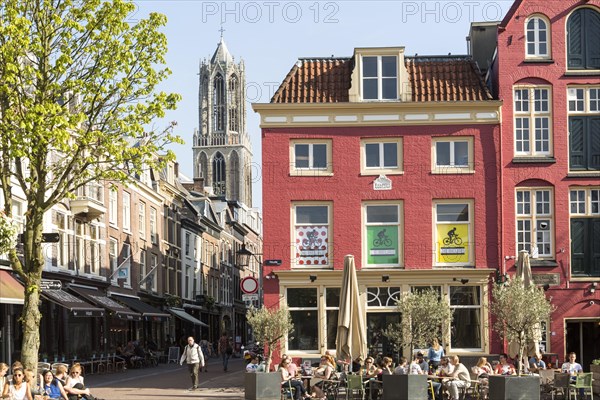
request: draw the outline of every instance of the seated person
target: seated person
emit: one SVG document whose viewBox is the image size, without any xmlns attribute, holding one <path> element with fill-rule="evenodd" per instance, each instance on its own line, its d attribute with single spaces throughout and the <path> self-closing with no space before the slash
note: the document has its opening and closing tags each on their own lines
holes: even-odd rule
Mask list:
<svg viewBox="0 0 600 400">
<path fill-rule="evenodd" d="M 400 357 L 398 365 L 394 370 L 394 374 L 397 375 L 407 375 L 408 373 L 407 360 L 405 357 Z"/>
<path fill-rule="evenodd" d="M 571 351 L 568 355 L 568 362 L 563 363 L 561 369 L 563 373 L 568 373 L 572 375 L 572 376 L 578 373 L 583 372 L 582 366 L 574 360 L 576 360 L 576 353 Z"/>
<path fill-rule="evenodd" d="M 505 353 L 503 353 L 499 355 L 499 363 L 496 368 L 495 367 L 494 373 L 500 375 L 516 375 L 516 371 L 514 365 L 508 362 L 508 355 Z"/>
<path fill-rule="evenodd" d="M 258 358 L 256 355 L 252 355 L 250 362 L 250 363 L 247 364 L 246 368 L 246 372 L 250 372 L 253 373 L 257 371 L 258 367 Z"/>
<path fill-rule="evenodd" d="M 424 372 L 420 364 L 420 360 L 422 360 L 422 354 L 419 358 L 418 354 L 413 357 L 413 359 L 411 363 L 410 362 L 408 374 L 411 375 L 419 375 L 424 374 Z"/>
<path fill-rule="evenodd" d="M 467 368 L 459 361 L 459 357 L 455 355 L 448 357 L 449 361 L 453 366 L 453 372 L 448 376 L 455 379 L 453 379 L 443 383 L 448 391 L 449 395 L 449 400 L 459 400 L 459 388 L 468 388 L 470 385 L 470 374 Z"/>
<path fill-rule="evenodd" d="M 422 352 L 417 352 L 416 357 L 417 355 L 417 361 L 421 369 L 424 373 L 428 373 L 429 371 L 429 364 L 428 362 L 424 360 L 424 356 Z"/>
<path fill-rule="evenodd" d="M 335 371 L 335 365 L 331 363 L 330 358 L 325 355 L 322 355 L 319 367 L 315 370 L 313 376 L 316 378 L 320 378 L 324 380 L 328 380 L 332 378 L 333 374 Z M 323 398 L 325 395 L 323 389 L 324 382 L 321 381 L 312 386 L 311 391 L 312 397 Z"/>
<path fill-rule="evenodd" d="M 61 364 L 56 366 L 56 372 L 54 376 L 61 384 L 63 387 L 65 386 L 67 377 L 68 377 L 67 372 L 67 366 L 63 364 Z"/>
<path fill-rule="evenodd" d="M 449 376 L 453 371 L 453 365 L 449 362 L 448 357 L 445 356 L 440 359 L 440 364 L 435 372 L 435 375 L 440 376 Z"/>
<path fill-rule="evenodd" d="M 352 361 L 351 366 L 351 372 L 354 373 L 358 373 L 362 367 L 363 362 L 363 358 L 359 356 Z"/>
<path fill-rule="evenodd" d="M 535 373 L 539 373 L 539 370 L 543 370 L 547 369 L 546 364 L 542 358 L 542 354 L 538 351 L 535 356 L 531 357 L 529 360 L 529 368 L 531 372 Z"/>
<path fill-rule="evenodd" d="M 31 394 L 34 399 L 38 398 L 42 393 L 41 386 L 42 380 L 41 375 L 38 377 L 36 382 L 35 375 L 32 369 L 26 368 L 24 371 L 24 381 L 28 383 L 30 388 Z"/>
<path fill-rule="evenodd" d="M 493 375 L 493 370 L 491 365 L 487 361 L 487 357 L 480 357 L 476 365 L 471 369 L 476 375 L 480 386 L 480 390 L 487 398 L 487 394 L 489 391 L 489 375 Z"/>
<path fill-rule="evenodd" d="M 59 399 L 68 400 L 68 397 L 64 389 L 62 384 L 55 378 L 51 370 L 44 370 L 42 374 L 43 379 L 42 384 L 42 392 L 50 399 Z"/>
<path fill-rule="evenodd" d="M 66 392 L 69 400 L 78 400 L 79 398 L 89 400 L 95 400 L 94 396 L 91 395 L 89 388 L 86 388 L 84 384 L 84 379 L 81 375 L 82 369 L 80 363 L 76 363 L 70 368 L 70 373 L 66 380 L 66 385 L 65 383 L 64 389 Z"/>
<path fill-rule="evenodd" d="M 12 379 L 5 382 L 2 393 L 2 398 L 15 399 L 31 400 L 33 399 L 29 385 L 29 383 L 24 380 L 25 375 L 23 368 L 18 366 L 16 368 L 13 363 L 12 373 Z"/>
<path fill-rule="evenodd" d="M 289 374 L 287 367 L 290 362 L 291 358 L 282 358 L 282 359 L 279 365 L 278 371 L 281 375 L 281 383 L 284 388 L 288 386 L 288 385 L 295 389 L 294 392 L 295 400 L 299 400 L 303 398 L 311 398 L 307 394 L 304 386 L 301 381 L 296 379 Z"/>
</svg>

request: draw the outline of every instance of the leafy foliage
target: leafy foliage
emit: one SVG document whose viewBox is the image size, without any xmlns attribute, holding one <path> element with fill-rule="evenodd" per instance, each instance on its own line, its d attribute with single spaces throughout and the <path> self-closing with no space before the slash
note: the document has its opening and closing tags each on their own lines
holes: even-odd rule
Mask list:
<svg viewBox="0 0 600 400">
<path fill-rule="evenodd" d="M 13 220 L 5 215 L 3 211 L 0 210 L 0 255 L 6 252 L 10 249 L 16 247 L 17 232 L 17 228 Z"/>
<path fill-rule="evenodd" d="M 435 338 L 439 339 L 442 335 L 442 327 L 450 324 L 453 318 L 452 311 L 449 305 L 444 299 L 440 297 L 437 291 L 432 289 L 426 289 L 413 292 L 404 293 L 397 302 L 397 308 L 401 315 L 401 322 L 390 325 L 383 333 L 394 345 L 398 349 L 404 347 L 408 347 L 411 353 L 415 347 L 426 347 Z"/>
<path fill-rule="evenodd" d="M 167 144 L 182 141 L 173 134 L 174 122 L 165 129 L 146 128 L 157 118 L 163 118 L 167 110 L 174 109 L 181 96 L 157 91 L 157 85 L 169 75 L 171 71 L 164 67 L 167 45 L 165 35 L 158 30 L 166 24 L 165 16 L 154 13 L 134 24 L 126 22 L 135 5 L 126 0 L 4 0 L 0 4 L 0 182 L 6 215 L 11 217 L 13 185 L 18 187 L 26 199 L 26 220 L 23 236 L 23 259 L 19 259 L 14 248 L 8 253 L 12 266 L 25 283 L 26 291 L 22 318 L 23 326 L 22 359 L 26 367 L 36 369 L 39 345 L 39 284 L 44 264 L 41 242 L 44 213 L 65 199 L 74 197 L 78 189 L 91 182 L 112 181 L 127 183 L 150 167 L 161 167 L 163 163 L 174 158 L 172 153 L 164 150 Z"/>
<path fill-rule="evenodd" d="M 491 312 L 495 317 L 493 328 L 502 338 L 509 342 L 516 342 L 519 346 L 518 360 L 522 360 L 527 341 L 537 340 L 539 335 L 539 326 L 540 322 L 548 319 L 555 308 L 546 297 L 543 289 L 535 286 L 526 287 L 521 278 L 517 277 L 500 285 L 496 285 L 492 290 Z M 522 363 L 520 363 L 519 374 L 522 373 Z"/>
<path fill-rule="evenodd" d="M 272 357 L 273 351 L 281 339 L 288 335 L 293 329 L 293 324 L 290 312 L 286 306 L 281 304 L 279 308 L 268 309 L 264 305 L 259 309 L 252 307 L 248 310 L 246 317 L 248 324 L 252 327 L 254 336 L 257 341 L 267 345 L 266 371 L 269 371 L 270 365 L 272 361 Z"/>
</svg>

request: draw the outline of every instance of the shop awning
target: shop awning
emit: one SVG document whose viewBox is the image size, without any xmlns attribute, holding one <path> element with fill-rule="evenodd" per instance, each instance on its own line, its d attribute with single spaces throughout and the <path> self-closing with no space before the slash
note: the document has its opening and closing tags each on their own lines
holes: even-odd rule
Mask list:
<svg viewBox="0 0 600 400">
<path fill-rule="evenodd" d="M 144 302 L 137 297 L 130 297 L 112 293 L 110 296 L 116 300 L 124 304 L 133 310 L 141 313 L 144 320 L 149 321 L 165 321 L 172 316 Z"/>
<path fill-rule="evenodd" d="M 190 323 L 204 327 L 208 327 L 208 325 L 202 322 L 196 318 L 186 312 L 184 309 L 180 308 L 176 308 L 172 307 L 174 308 L 170 308 L 167 310 L 177 317 Z"/>
<path fill-rule="evenodd" d="M 24 305 L 24 288 L 9 272 L 4 270 L 0 270 L 0 304 L 17 304 Z"/>
<path fill-rule="evenodd" d="M 134 321 L 141 321 L 141 314 L 132 310 L 125 306 L 120 304 L 104 295 L 103 293 L 96 289 L 81 288 L 70 284 L 69 289 L 70 290 L 86 299 L 95 305 L 106 309 L 119 319 L 122 319 Z"/>
<path fill-rule="evenodd" d="M 59 305 L 67 309 L 74 317 L 103 317 L 105 312 L 103 308 L 94 307 L 94 306 L 71 294 L 62 290 L 48 290 L 41 293 L 42 297 Z"/>
</svg>

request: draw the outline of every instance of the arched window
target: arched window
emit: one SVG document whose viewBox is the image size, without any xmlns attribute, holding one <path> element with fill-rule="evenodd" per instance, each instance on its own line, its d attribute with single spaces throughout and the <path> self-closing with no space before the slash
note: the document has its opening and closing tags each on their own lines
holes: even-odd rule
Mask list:
<svg viewBox="0 0 600 400">
<path fill-rule="evenodd" d="M 526 23 L 526 58 L 550 58 L 550 36 L 549 25 L 545 18 L 538 16 L 529 17 Z"/>
<path fill-rule="evenodd" d="M 239 128 L 238 108 L 239 100 L 239 87 L 238 80 L 236 75 L 232 75 L 229 80 L 228 89 L 228 98 L 229 120 L 229 130 L 233 132 L 238 132 Z"/>
<path fill-rule="evenodd" d="M 579 8 L 570 15 L 567 24 L 567 69 L 600 69 L 600 29 L 600 13 L 591 8 Z"/>
<path fill-rule="evenodd" d="M 213 190 L 215 195 L 226 195 L 226 163 L 223 155 L 219 152 L 217 152 L 214 157 L 212 165 Z"/>
<path fill-rule="evenodd" d="M 198 163 L 197 168 L 198 166 L 197 177 L 200 178 L 204 178 L 206 184 L 206 178 L 208 177 L 207 173 L 207 169 L 208 163 L 206 154 L 203 151 L 199 156 Z"/>
<path fill-rule="evenodd" d="M 214 131 L 224 131 L 225 113 L 225 85 L 224 80 L 221 74 L 217 74 L 214 79 L 213 88 L 213 127 Z"/>
<path fill-rule="evenodd" d="M 238 153 L 233 150 L 229 158 L 229 179 L 231 191 L 228 197 L 230 199 L 239 199 L 239 195 L 240 179 L 241 172 L 239 166 L 240 163 Z"/>
</svg>

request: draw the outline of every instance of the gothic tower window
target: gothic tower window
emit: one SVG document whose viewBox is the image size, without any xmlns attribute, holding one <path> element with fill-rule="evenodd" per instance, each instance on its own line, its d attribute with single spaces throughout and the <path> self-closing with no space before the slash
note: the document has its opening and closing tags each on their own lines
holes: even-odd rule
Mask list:
<svg viewBox="0 0 600 400">
<path fill-rule="evenodd" d="M 236 75 L 231 75 L 228 86 L 228 100 L 229 120 L 228 118 L 229 126 L 229 130 L 233 132 L 238 132 L 239 128 L 238 108 L 239 94 L 239 87 L 238 80 Z"/>
<path fill-rule="evenodd" d="M 229 180 L 231 189 L 231 193 L 229 193 L 229 198 L 239 198 L 240 176 L 242 171 L 240 169 L 239 155 L 238 155 L 237 151 L 232 151 L 230 156 L 229 169 Z"/>
<path fill-rule="evenodd" d="M 226 195 L 226 163 L 224 157 L 221 152 L 217 152 L 214 157 L 212 165 L 213 191 L 215 195 Z"/>
<path fill-rule="evenodd" d="M 213 105 L 214 109 L 213 118 L 213 127 L 214 131 L 224 131 L 225 114 L 225 110 L 226 106 L 225 101 L 225 83 L 222 74 L 218 74 L 214 77 L 213 96 Z"/>
<path fill-rule="evenodd" d="M 207 156 L 203 151 L 199 156 L 198 163 L 198 172 L 197 176 L 200 178 L 204 178 L 205 182 L 208 177 L 207 172 L 208 163 Z"/>
</svg>

